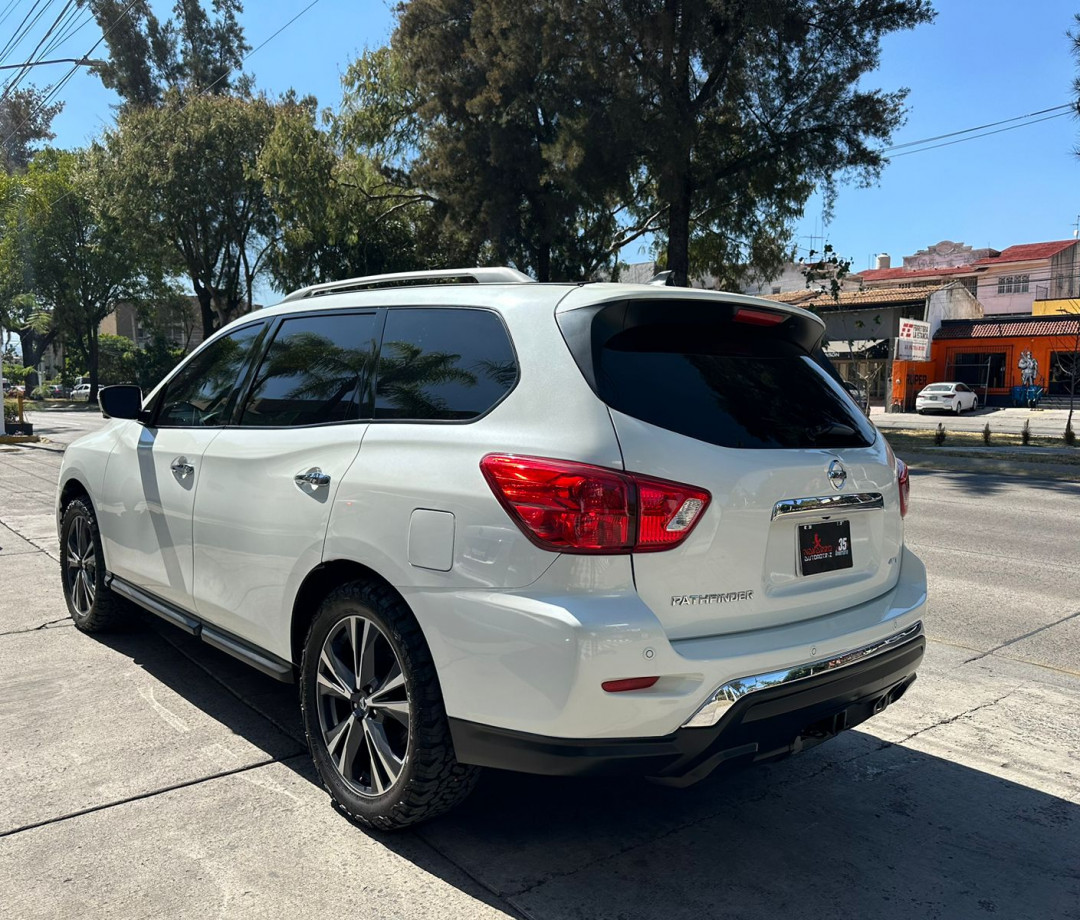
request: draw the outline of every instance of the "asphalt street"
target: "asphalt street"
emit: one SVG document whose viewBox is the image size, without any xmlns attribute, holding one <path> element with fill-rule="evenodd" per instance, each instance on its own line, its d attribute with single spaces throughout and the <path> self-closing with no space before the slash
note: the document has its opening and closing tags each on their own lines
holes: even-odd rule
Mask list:
<svg viewBox="0 0 1080 920">
<path fill-rule="evenodd" d="M 61 455 L 58 449 L 0 448 L 0 913 L 13 918 L 142 917 L 558 918 L 698 920 L 702 918 L 1048 918 L 1080 918 L 1080 525 L 1080 485 L 961 473 L 913 472 L 907 540 L 929 569 L 931 597 L 928 655 L 913 690 L 878 717 L 820 747 L 778 764 L 713 777 L 678 791 L 638 782 L 547 779 L 491 772 L 461 809 L 415 831 L 389 836 L 366 834 L 335 814 L 315 779 L 302 738 L 295 692 L 150 618 L 107 638 L 82 635 L 68 621 L 60 589 L 52 504 Z"/>
</svg>

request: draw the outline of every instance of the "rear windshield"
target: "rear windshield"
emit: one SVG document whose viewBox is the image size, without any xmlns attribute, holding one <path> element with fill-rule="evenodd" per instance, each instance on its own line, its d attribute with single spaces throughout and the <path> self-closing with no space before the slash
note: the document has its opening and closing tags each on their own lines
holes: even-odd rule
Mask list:
<svg viewBox="0 0 1080 920">
<path fill-rule="evenodd" d="M 941 392 L 950 391 L 953 389 L 953 385 L 949 384 L 934 384 L 936 385 L 931 385 L 924 388 L 924 392 Z"/>
<path fill-rule="evenodd" d="M 780 326 L 764 327 L 731 321 L 731 312 L 713 312 L 704 323 L 701 315 L 672 315 L 673 321 L 651 311 L 628 317 L 616 330 L 609 321 L 592 322 L 592 382 L 599 396 L 612 408 L 659 427 L 722 447 L 750 449 L 832 448 L 869 446 L 875 439 L 875 430 L 842 387 L 805 349 L 805 334 Z"/>
</svg>

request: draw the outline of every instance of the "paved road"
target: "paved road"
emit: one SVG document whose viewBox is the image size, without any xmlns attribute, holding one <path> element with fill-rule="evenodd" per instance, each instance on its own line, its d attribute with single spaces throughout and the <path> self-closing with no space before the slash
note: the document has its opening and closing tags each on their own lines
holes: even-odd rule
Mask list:
<svg viewBox="0 0 1080 920">
<path fill-rule="evenodd" d="M 29 412 L 26 419 L 34 425 L 34 433 L 43 437 L 56 444 L 66 446 L 83 435 L 100 428 L 105 421 L 98 410 L 84 409 L 71 410 L 67 409 L 37 409 Z"/>
<path fill-rule="evenodd" d="M 294 692 L 153 621 L 102 640 L 79 634 L 66 619 L 58 582 L 51 505 L 59 454 L 25 448 L 0 454 L 0 841 L 0 903 L 11 918 L 135 917 L 582 918 L 904 918 L 1080 918 L 1080 532 L 1080 484 L 1028 483 L 957 473 L 914 473 L 907 539 L 929 566 L 933 602 L 927 657 L 918 682 L 904 700 L 859 729 L 782 764 L 714 777 L 686 791 L 630 781 L 568 781 L 490 773 L 462 809 L 419 830 L 386 838 L 365 834 L 338 817 L 315 782 L 303 744 Z"/>
</svg>

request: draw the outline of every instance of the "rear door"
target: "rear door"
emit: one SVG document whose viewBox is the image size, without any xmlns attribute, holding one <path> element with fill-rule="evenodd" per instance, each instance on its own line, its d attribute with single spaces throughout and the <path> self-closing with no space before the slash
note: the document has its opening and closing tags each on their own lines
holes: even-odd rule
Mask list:
<svg viewBox="0 0 1080 920">
<path fill-rule="evenodd" d="M 271 332 L 272 338 L 232 425 L 221 432 L 203 453 L 201 480 L 193 514 L 195 609 L 206 620 L 283 658 L 288 658 L 290 606 L 303 577 L 320 562 L 328 520 L 340 482 L 358 453 L 371 413 L 373 372 L 381 313 L 374 311 L 339 310 L 286 316 Z"/>
<path fill-rule="evenodd" d="M 627 470 L 705 488 L 712 496 L 707 512 L 685 542 L 671 550 L 633 555 L 637 590 L 675 639 L 758 629 L 831 613 L 881 594 L 896 581 L 902 533 L 894 463 L 887 445 L 817 355 L 822 323 L 808 314 L 736 302 L 645 299 L 605 305 L 590 318 L 587 354 L 580 334 L 567 338 L 596 392 L 609 407 Z"/>
</svg>

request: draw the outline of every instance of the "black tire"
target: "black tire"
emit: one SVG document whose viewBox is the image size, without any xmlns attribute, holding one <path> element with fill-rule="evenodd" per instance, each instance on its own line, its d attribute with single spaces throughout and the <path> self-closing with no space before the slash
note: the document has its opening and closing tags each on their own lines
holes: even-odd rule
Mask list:
<svg viewBox="0 0 1080 920">
<path fill-rule="evenodd" d="M 124 625 L 127 618 L 128 608 L 122 599 L 110 591 L 105 585 L 106 571 L 99 530 L 93 509 L 88 499 L 78 498 L 69 503 L 63 513 L 60 532 L 61 576 L 64 594 L 69 613 L 78 629 L 88 633 L 107 631 Z"/>
<path fill-rule="evenodd" d="M 386 831 L 404 828 L 430 819 L 451 809 L 473 791 L 480 769 L 456 762 L 435 666 L 417 622 L 405 602 L 387 585 L 356 581 L 336 588 L 322 603 L 309 629 L 301 664 L 301 707 L 309 746 L 317 771 L 337 810 L 352 821 L 366 827 Z"/>
<path fill-rule="evenodd" d="M 957 416 L 961 415 L 963 410 L 962 406 L 962 402 L 958 400 L 955 405 L 954 411 Z"/>
</svg>

